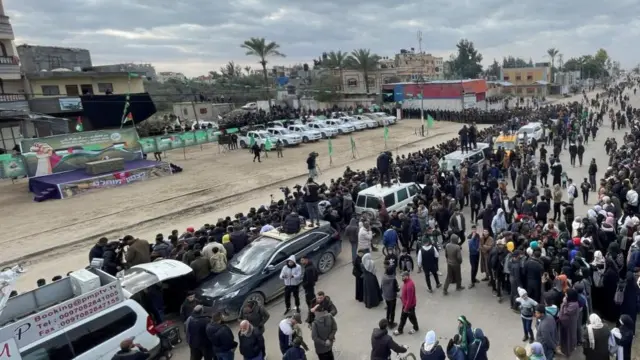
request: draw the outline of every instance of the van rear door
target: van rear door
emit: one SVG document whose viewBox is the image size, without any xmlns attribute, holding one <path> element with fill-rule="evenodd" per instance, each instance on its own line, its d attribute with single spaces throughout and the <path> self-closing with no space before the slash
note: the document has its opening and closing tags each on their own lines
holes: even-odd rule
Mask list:
<svg viewBox="0 0 640 360">
<path fill-rule="evenodd" d="M 125 270 L 122 276 L 121 284 L 126 297 L 129 297 L 151 286 L 167 280 L 189 275 L 193 271 L 191 267 L 179 261 L 166 259 L 154 262 L 137 265 Z"/>
</svg>

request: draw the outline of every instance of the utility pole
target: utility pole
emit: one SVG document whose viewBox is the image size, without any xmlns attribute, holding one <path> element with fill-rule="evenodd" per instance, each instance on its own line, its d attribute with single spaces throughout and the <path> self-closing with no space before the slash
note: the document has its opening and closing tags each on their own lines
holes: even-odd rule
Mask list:
<svg viewBox="0 0 640 360">
<path fill-rule="evenodd" d="M 421 134 L 423 137 L 425 133 L 424 124 L 424 98 L 423 94 L 424 84 L 424 75 L 423 77 L 424 70 L 424 66 L 425 64 L 421 62 L 422 66 L 420 68 L 420 73 L 418 77 L 419 86 L 420 90 L 420 106 L 421 130 Z M 422 31 L 418 31 L 417 34 L 418 46 L 419 52 L 419 56 L 422 56 L 422 42 L 423 38 Z"/>
</svg>

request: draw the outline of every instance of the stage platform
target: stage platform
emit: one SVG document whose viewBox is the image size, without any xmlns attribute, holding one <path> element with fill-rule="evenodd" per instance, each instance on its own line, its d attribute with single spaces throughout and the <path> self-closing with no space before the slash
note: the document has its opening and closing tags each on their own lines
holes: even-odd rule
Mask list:
<svg viewBox="0 0 640 360">
<path fill-rule="evenodd" d="M 172 169 L 169 163 L 146 160 L 134 160 L 125 162 L 125 170 L 122 171 L 93 176 L 86 173 L 85 169 L 81 169 L 39 177 L 33 177 L 29 179 L 29 191 L 35 194 L 34 201 L 41 201 L 49 199 L 64 199 L 97 189 L 118 187 L 132 183 L 156 178 L 172 174 Z"/>
</svg>

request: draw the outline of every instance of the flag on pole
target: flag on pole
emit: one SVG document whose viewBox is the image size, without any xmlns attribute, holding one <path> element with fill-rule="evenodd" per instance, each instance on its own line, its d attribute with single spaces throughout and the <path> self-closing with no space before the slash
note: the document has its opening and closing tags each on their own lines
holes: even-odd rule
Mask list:
<svg viewBox="0 0 640 360">
<path fill-rule="evenodd" d="M 129 112 L 130 103 L 129 102 L 130 98 L 130 94 L 127 94 L 125 99 L 125 103 L 122 116 L 121 127 L 126 123 L 127 119 L 126 114 L 131 112 Z"/>
<path fill-rule="evenodd" d="M 123 122 L 123 124 L 124 124 L 131 121 L 132 123 L 133 121 L 133 116 L 131 112 L 129 112 L 126 116 Z"/>
<path fill-rule="evenodd" d="M 83 117 L 79 116 L 77 118 L 76 126 L 75 128 L 77 132 L 81 132 L 83 131 L 83 127 L 82 118 Z"/>
<path fill-rule="evenodd" d="M 333 150 L 332 141 L 329 137 L 328 142 L 328 151 L 330 158 L 333 154 Z"/>
<path fill-rule="evenodd" d="M 272 148 L 272 143 L 270 138 L 267 138 L 265 141 L 265 147 L 264 147 L 266 151 L 270 151 Z"/>
<path fill-rule="evenodd" d="M 388 128 L 386 125 L 384 128 L 384 136 L 383 134 L 385 142 L 388 140 L 389 132 Z"/>
<path fill-rule="evenodd" d="M 249 143 L 249 147 L 252 147 L 256 142 L 253 134 L 249 134 L 250 141 Z"/>
<path fill-rule="evenodd" d="M 355 141 L 352 135 L 350 135 L 350 140 L 351 148 L 352 152 L 354 149 L 355 151 L 356 145 Z"/>
<path fill-rule="evenodd" d="M 430 115 L 428 115 L 427 118 L 427 127 L 429 128 L 433 128 L 434 124 L 434 120 L 432 116 Z"/>
</svg>

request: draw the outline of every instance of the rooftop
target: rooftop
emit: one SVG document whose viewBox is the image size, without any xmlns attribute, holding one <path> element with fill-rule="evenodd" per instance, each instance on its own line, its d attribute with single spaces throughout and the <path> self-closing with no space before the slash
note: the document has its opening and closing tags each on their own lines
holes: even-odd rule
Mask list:
<svg viewBox="0 0 640 360">
<path fill-rule="evenodd" d="M 109 72 L 87 71 L 74 71 L 70 70 L 64 71 L 57 71 L 43 71 L 35 73 L 27 73 L 26 76 L 29 79 L 52 79 L 59 78 L 82 77 L 99 77 L 103 78 L 108 77 L 128 77 L 130 73 L 126 72 Z"/>
<path fill-rule="evenodd" d="M 300 232 L 293 234 L 287 234 L 283 232 L 280 232 L 277 228 L 273 230 L 262 233 L 261 235 L 267 237 L 278 240 L 284 242 L 290 241 L 290 240 L 306 233 L 313 230 L 318 229 L 318 227 L 310 227 L 305 222 L 305 227 L 301 228 Z M 329 223 L 323 220 L 320 226 L 321 228 Z"/>
</svg>

